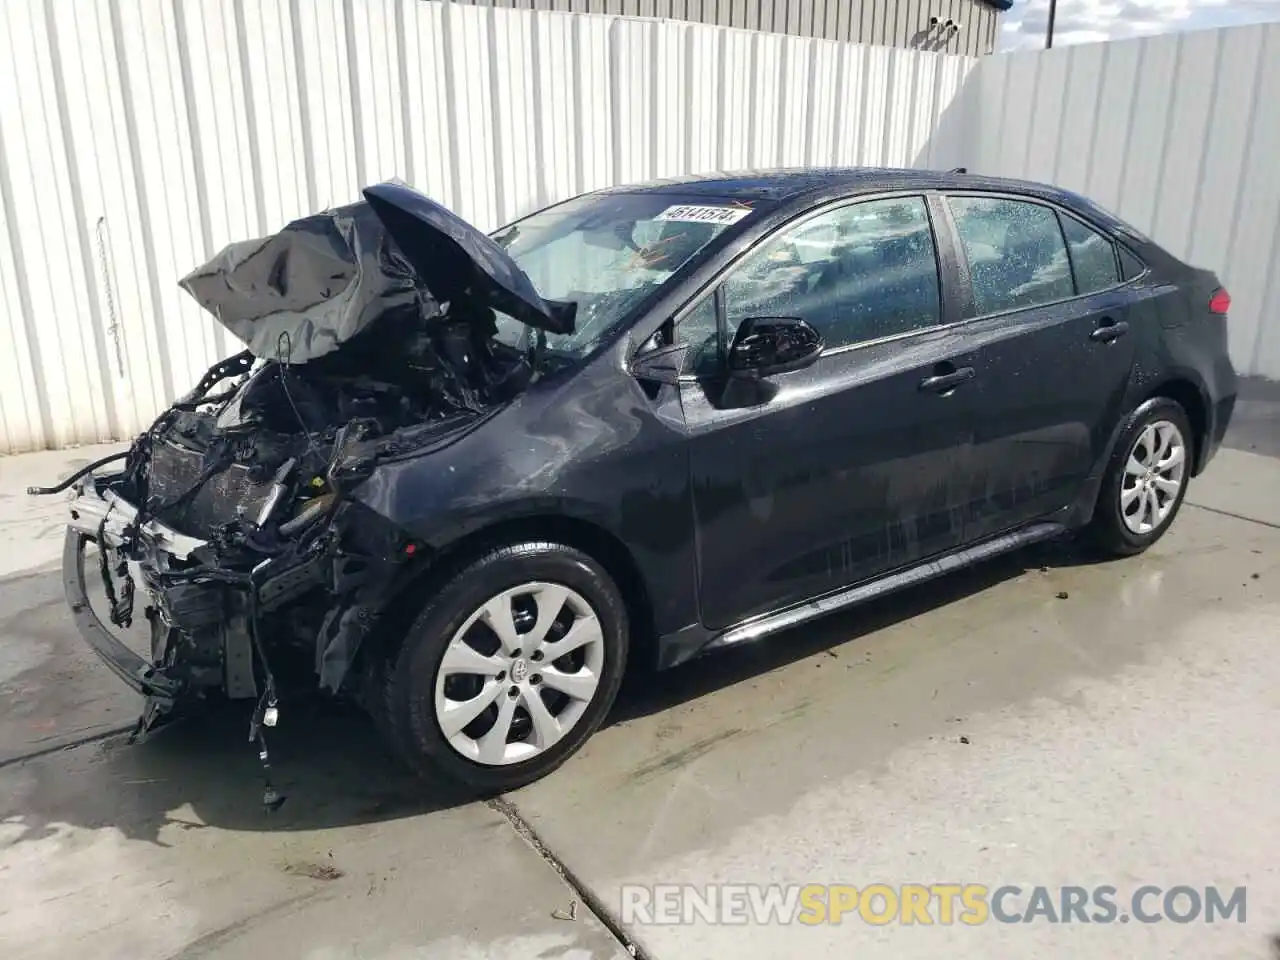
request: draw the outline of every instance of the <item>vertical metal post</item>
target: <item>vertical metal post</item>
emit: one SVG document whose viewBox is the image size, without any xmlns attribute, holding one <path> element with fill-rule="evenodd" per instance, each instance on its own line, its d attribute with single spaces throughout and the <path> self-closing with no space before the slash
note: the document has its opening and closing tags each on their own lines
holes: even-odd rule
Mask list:
<svg viewBox="0 0 1280 960">
<path fill-rule="evenodd" d="M 1047 30 L 1046 41 L 1046 49 L 1052 48 L 1055 21 L 1057 0 L 1049 0 L 1049 6 Z"/>
</svg>

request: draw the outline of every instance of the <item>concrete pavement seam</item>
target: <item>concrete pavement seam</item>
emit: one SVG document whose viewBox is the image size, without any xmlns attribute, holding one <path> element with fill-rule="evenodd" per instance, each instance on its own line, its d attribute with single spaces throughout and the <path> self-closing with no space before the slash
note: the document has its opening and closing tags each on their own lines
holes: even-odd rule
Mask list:
<svg viewBox="0 0 1280 960">
<path fill-rule="evenodd" d="M 1196 503 L 1192 501 L 1187 501 L 1188 506 L 1193 507 L 1224 516 L 1265 526 L 1274 529 L 1280 529 L 1280 523 L 1263 520 L 1225 510 Z"/>
<path fill-rule="evenodd" d="M 521 815 L 513 803 L 504 797 L 497 797 L 486 801 L 488 806 L 507 820 L 512 827 L 561 878 L 573 891 L 583 904 L 594 914 L 629 955 L 640 960 L 653 960 L 624 930 L 602 901 L 587 889 L 572 872 L 546 845 L 531 826 Z"/>
<path fill-rule="evenodd" d="M 106 730 L 61 744 L 47 747 L 15 757 L 0 760 L 0 770 L 15 765 L 65 750 L 73 749 L 121 734 L 130 732 L 136 724 L 129 724 L 110 728 Z"/>
</svg>

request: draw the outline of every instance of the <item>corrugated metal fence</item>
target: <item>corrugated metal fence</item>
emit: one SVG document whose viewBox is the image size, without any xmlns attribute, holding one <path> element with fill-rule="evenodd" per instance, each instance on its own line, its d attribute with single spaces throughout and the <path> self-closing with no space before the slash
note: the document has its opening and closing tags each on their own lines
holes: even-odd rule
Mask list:
<svg viewBox="0 0 1280 960">
<path fill-rule="evenodd" d="M 223 334 L 176 285 L 177 279 L 229 241 L 268 233 L 293 217 L 356 198 L 362 185 L 398 175 L 487 229 L 556 199 L 608 184 L 691 171 L 773 165 L 949 163 L 954 157 L 931 135 L 974 60 L 691 24 L 389 0 L 0 0 L 0 398 L 0 452 L 131 436 L 232 346 Z"/>
<path fill-rule="evenodd" d="M 997 56 L 983 60 L 968 82 L 979 109 L 978 136 L 964 148 L 974 170 L 1050 182 L 1084 193 L 1149 234 L 1176 255 L 1217 272 L 1233 295 L 1229 327 L 1232 358 L 1240 371 L 1280 380 L 1280 181 L 1276 158 L 1280 156 L 1280 23 Z"/>
<path fill-rule="evenodd" d="M 982 0 L 453 0 L 478 5 L 676 19 L 849 42 L 877 44 L 971 55 L 987 54 L 994 50 L 999 26 L 999 10 Z"/>
<path fill-rule="evenodd" d="M 0 453 L 130 436 L 234 345 L 175 285 L 178 278 L 230 240 L 265 234 L 293 217 L 355 198 L 361 185 L 399 175 L 485 228 L 555 200 L 597 186 L 686 172 L 754 166 L 842 164 L 952 166 L 1056 180 L 1089 192 L 1180 252 L 1221 270 L 1234 293 L 1233 348 L 1240 369 L 1280 377 L 1280 333 L 1275 316 L 1280 179 L 1266 174 L 1280 137 L 1274 105 L 1280 98 L 1280 28 L 1252 28 L 980 60 L 703 25 L 389 0 L 0 0 Z"/>
</svg>

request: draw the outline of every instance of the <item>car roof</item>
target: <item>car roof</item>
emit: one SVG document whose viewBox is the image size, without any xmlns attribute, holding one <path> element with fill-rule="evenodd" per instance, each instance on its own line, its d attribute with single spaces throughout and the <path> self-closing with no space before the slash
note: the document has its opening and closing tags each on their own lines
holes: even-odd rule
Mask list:
<svg viewBox="0 0 1280 960">
<path fill-rule="evenodd" d="M 1088 198 L 1070 190 L 1036 182 L 951 171 L 862 167 L 808 168 L 783 168 L 697 174 L 606 188 L 598 193 L 671 193 L 688 198 L 729 199 L 749 203 L 763 201 L 779 206 L 804 206 L 842 197 L 909 190 L 975 190 L 1007 193 L 1050 201 L 1064 206 L 1114 234 L 1120 234 L 1143 246 L 1152 242 L 1126 222 Z"/>
<path fill-rule="evenodd" d="M 850 167 L 846 168 L 782 168 L 689 175 L 609 188 L 600 192 L 664 193 L 749 200 L 791 201 L 802 197 L 881 192 L 914 189 L 980 189 L 1005 191 L 1060 198 L 1066 197 L 1065 192 L 1043 184 L 955 172 L 886 168 Z"/>
</svg>

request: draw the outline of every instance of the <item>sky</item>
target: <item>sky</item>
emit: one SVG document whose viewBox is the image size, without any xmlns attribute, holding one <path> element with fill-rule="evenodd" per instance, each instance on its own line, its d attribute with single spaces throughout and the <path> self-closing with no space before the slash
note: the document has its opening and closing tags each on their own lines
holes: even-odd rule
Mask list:
<svg viewBox="0 0 1280 960">
<path fill-rule="evenodd" d="M 1058 0 L 1053 46 L 1110 40 L 1164 33 L 1280 20 L 1280 0 Z M 1003 50 L 1044 48 L 1049 0 L 1015 0 L 1014 7 L 1002 15 L 1002 32 L 999 47 Z"/>
</svg>

